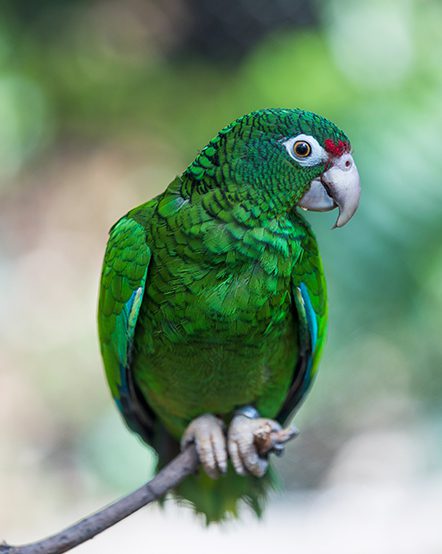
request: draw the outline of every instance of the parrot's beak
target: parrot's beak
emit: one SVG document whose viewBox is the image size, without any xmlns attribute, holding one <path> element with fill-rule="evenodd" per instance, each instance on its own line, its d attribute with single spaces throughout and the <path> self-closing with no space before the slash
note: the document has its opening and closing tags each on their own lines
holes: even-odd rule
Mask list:
<svg viewBox="0 0 442 554">
<path fill-rule="evenodd" d="M 358 171 L 351 154 L 345 153 L 338 157 L 332 158 L 332 165 L 318 178 L 312 181 L 311 186 L 301 199 L 298 204 L 302 208 L 314 211 L 328 211 L 338 207 L 339 209 L 339 215 L 334 227 L 342 227 L 350 220 L 356 211 L 359 203 L 361 189 L 360 188 L 360 180 Z"/>
</svg>

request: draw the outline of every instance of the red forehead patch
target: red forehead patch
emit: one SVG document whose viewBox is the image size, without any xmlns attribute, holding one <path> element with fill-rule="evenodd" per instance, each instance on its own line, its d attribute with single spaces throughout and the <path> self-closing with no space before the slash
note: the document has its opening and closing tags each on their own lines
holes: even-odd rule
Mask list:
<svg viewBox="0 0 442 554">
<path fill-rule="evenodd" d="M 340 140 L 336 143 L 331 139 L 325 139 L 324 144 L 325 150 L 335 157 L 339 157 L 344 153 L 350 151 L 350 145 L 348 142 Z"/>
</svg>

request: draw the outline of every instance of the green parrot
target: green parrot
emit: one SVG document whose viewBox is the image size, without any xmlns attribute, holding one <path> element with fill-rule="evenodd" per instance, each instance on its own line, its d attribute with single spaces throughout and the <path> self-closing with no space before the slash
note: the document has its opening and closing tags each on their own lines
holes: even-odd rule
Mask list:
<svg viewBox="0 0 442 554">
<path fill-rule="evenodd" d="M 347 136 L 328 119 L 299 109 L 263 109 L 242 116 L 221 130 L 202 150 L 181 176 L 175 178 L 162 194 L 125 214 L 111 229 L 103 264 L 98 314 L 99 339 L 110 391 L 129 428 L 157 451 L 160 467 L 169 461 L 184 447 L 194 441 L 201 464 L 199 473 L 186 479 L 173 494 L 189 503 L 210 522 L 237 515 L 242 500 L 260 515 L 273 473 L 268 471 L 268 456 L 260 454 L 256 441 L 257 434 L 276 432 L 288 421 L 313 382 L 325 337 L 327 313 L 326 284 L 314 234 L 296 207 L 320 212 L 339 208 L 336 228 L 346 224 L 358 208 L 360 192 L 359 177 Z M 281 453 L 284 443 L 274 444 L 274 452 Z"/>
</svg>

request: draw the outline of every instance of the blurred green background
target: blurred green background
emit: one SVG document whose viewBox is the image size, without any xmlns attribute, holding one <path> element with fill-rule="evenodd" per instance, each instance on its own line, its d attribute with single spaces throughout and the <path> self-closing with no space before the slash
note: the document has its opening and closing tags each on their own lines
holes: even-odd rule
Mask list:
<svg viewBox="0 0 442 554">
<path fill-rule="evenodd" d="M 350 135 L 364 190 L 358 215 L 344 229 L 330 232 L 334 214 L 309 214 L 320 244 L 329 284 L 330 330 L 318 380 L 296 419 L 302 434 L 278 463 L 287 491 L 273 496 L 267 518 L 259 524 L 248 518 L 225 533 L 201 528 L 185 510 L 149 508 L 77 551 L 90 552 L 144 551 L 154 545 L 156 553 L 169 552 L 186 540 L 194 552 L 252 548 L 258 554 L 293 542 L 303 552 L 434 554 L 442 551 L 439 516 L 442 503 L 442 154 L 442 4 L 436 0 L 347 1 L 157 0 L 100 1 L 96 0 L 5 0 L 0 7 L 0 540 L 21 541 L 49 533 L 135 487 L 152 474 L 154 458 L 123 425 L 110 400 L 99 357 L 95 321 L 99 272 L 109 226 L 129 209 L 162 191 L 221 127 L 243 113 L 262 107 L 300 107 L 321 113 L 338 124 Z"/>
</svg>

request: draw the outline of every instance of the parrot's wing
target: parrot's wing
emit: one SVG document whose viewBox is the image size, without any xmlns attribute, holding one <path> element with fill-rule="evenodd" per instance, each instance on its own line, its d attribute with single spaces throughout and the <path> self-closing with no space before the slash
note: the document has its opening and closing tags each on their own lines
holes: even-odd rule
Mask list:
<svg viewBox="0 0 442 554">
<path fill-rule="evenodd" d="M 295 265 L 292 275 L 291 293 L 293 306 L 298 325 L 298 338 L 299 350 L 297 363 L 292 382 L 282 408 L 277 417 L 279 421 L 284 422 L 289 418 L 293 411 L 305 395 L 315 376 L 320 356 L 325 340 L 327 321 L 327 308 L 326 285 L 321 261 L 318 251 L 316 241 L 306 225 L 307 234 L 302 242 L 303 252 Z"/>
<path fill-rule="evenodd" d="M 119 220 L 111 229 L 104 259 L 101 281 L 98 312 L 98 326 L 101 349 L 107 378 L 114 400 L 130 428 L 137 432 L 148 442 L 150 441 L 155 415 L 137 391 L 130 368 L 136 324 L 143 298 L 151 253 L 146 241 L 146 232 L 142 225 L 128 215 Z"/>
</svg>

